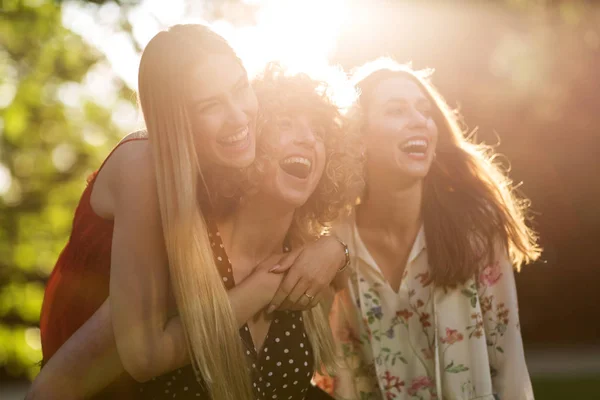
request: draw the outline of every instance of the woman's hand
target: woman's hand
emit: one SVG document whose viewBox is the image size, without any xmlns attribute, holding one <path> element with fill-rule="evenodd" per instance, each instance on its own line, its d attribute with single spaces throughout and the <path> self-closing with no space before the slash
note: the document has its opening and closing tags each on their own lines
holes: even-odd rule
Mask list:
<svg viewBox="0 0 600 400">
<path fill-rule="evenodd" d="M 275 265 L 279 265 L 283 257 L 288 256 L 280 253 L 272 255 L 256 266 L 252 272 L 243 282 L 247 279 L 254 279 L 260 282 L 256 287 L 270 294 L 269 298 L 272 299 L 283 281 L 286 275 L 285 273 L 271 273 L 272 270 Z M 263 309 L 263 310 L 271 303 L 267 301 L 267 305 Z"/>
<path fill-rule="evenodd" d="M 280 260 L 279 264 L 271 268 L 270 272 L 274 274 L 280 274 L 287 272 L 268 308 L 269 313 L 277 309 L 305 310 L 313 307 L 318 304 L 322 297 L 327 294 L 330 285 L 336 276 L 340 268 L 344 266 L 346 259 L 345 248 L 335 237 L 323 237 L 318 240 L 299 249 L 290 252 Z"/>
</svg>

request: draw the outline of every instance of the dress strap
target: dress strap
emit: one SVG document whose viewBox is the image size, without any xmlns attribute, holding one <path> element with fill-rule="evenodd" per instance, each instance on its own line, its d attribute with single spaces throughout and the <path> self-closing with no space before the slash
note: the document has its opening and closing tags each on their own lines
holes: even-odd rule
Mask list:
<svg viewBox="0 0 600 400">
<path fill-rule="evenodd" d="M 144 128 L 144 130 L 139 130 L 131 133 L 127 135 L 115 146 L 104 160 L 98 169 L 91 174 L 87 179 L 87 183 L 90 184 L 95 178 L 102 169 L 108 160 L 112 155 L 118 148 L 126 143 L 139 140 L 147 140 L 148 136 L 147 132 Z"/>
</svg>

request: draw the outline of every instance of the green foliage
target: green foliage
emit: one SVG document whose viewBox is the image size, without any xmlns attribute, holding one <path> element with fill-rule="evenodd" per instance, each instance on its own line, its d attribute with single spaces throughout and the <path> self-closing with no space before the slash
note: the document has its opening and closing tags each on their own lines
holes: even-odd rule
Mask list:
<svg viewBox="0 0 600 400">
<path fill-rule="evenodd" d="M 37 364 L 41 359 L 38 324 L 45 281 L 68 238 L 75 208 L 84 187 L 87 175 L 99 165 L 110 149 L 123 134 L 111 120 L 111 111 L 90 98 L 85 86 L 85 77 L 96 64 L 103 61 L 100 54 L 62 26 L 60 5 L 54 1 L 2 1 L 4 12 L 0 21 L 0 375 L 32 378 L 37 373 Z M 134 96 L 118 81 L 119 101 L 130 101 Z M 107 75 L 106 80 L 116 79 Z"/>
</svg>

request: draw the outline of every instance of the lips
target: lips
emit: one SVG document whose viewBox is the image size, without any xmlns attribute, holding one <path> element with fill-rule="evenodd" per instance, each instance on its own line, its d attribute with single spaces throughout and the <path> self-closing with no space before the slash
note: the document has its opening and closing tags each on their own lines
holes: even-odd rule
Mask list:
<svg viewBox="0 0 600 400">
<path fill-rule="evenodd" d="M 312 166 L 312 161 L 308 158 L 301 156 L 291 156 L 283 159 L 279 162 L 279 164 L 283 171 L 299 179 L 305 179 L 309 176 Z"/>
<path fill-rule="evenodd" d="M 422 157 L 426 155 L 428 149 L 429 141 L 425 138 L 416 138 L 414 137 L 407 140 L 400 145 L 400 150 L 406 154 L 414 156 Z"/>
<path fill-rule="evenodd" d="M 233 147 L 240 146 L 246 143 L 248 139 L 249 135 L 249 127 L 247 126 L 242 129 L 231 135 L 217 139 L 217 142 L 223 146 L 228 147 Z"/>
</svg>

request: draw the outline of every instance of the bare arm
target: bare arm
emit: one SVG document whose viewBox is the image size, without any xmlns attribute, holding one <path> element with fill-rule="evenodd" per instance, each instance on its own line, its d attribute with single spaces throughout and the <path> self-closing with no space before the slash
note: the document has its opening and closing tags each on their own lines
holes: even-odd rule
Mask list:
<svg viewBox="0 0 600 400">
<path fill-rule="evenodd" d="M 346 263 L 346 257 L 343 245 L 333 236 L 324 236 L 314 242 L 307 244 L 301 248 L 290 253 L 280 261 L 274 272 L 279 273 L 289 271 L 279 288 L 270 304 L 269 312 L 273 311 L 278 308 L 291 309 L 305 309 L 314 307 L 321 300 L 329 295 L 330 286 L 334 283 L 339 270 Z M 305 293 L 313 298 L 304 295 Z"/>
<path fill-rule="evenodd" d="M 87 322 L 78 330 L 68 340 L 50 359 L 40 372 L 32 384 L 26 398 L 28 400 L 41 399 L 52 400 L 56 399 L 65 400 L 86 398 L 97 393 L 120 377 L 125 372 L 117 353 L 113 332 L 110 323 L 110 312 L 107 300 Z"/>
<path fill-rule="evenodd" d="M 120 378 L 126 379 L 126 373 L 117 351 L 111 320 L 109 302 L 107 299 L 90 319 L 66 341 L 42 369 L 32 384 L 26 396 L 26 400 L 75 400 L 94 396 L 107 386 Z M 255 310 L 264 308 L 273 295 L 280 280 L 277 275 L 269 274 L 267 270 L 259 267 L 254 273 L 229 292 L 230 298 L 238 319 L 240 326 L 256 314 Z"/>
<path fill-rule="evenodd" d="M 64 400 L 88 398 L 97 394 L 108 385 L 127 375 L 118 353 L 111 319 L 112 319 L 108 298 L 91 318 L 71 336 L 46 364 L 32 384 L 27 395 L 26 400 L 43 399 L 48 400 L 59 399 Z M 259 311 L 263 309 L 274 294 L 277 287 L 281 281 L 281 276 L 268 273 L 266 269 L 259 267 L 247 278 L 228 293 L 238 320 L 241 326 Z M 107 163 L 103 171 L 109 177 L 107 181 L 113 181 L 111 171 L 120 171 L 122 160 L 129 157 L 143 146 L 143 142 L 124 144 Z M 178 363 L 174 363 L 174 368 L 188 364 L 187 353 L 183 347 L 178 349 L 183 353 Z M 172 327 L 180 324 L 179 318 L 166 318 Z M 148 375 L 157 376 L 162 370 L 167 371 L 169 366 L 156 371 L 152 370 Z M 141 169 L 149 167 L 142 162 Z M 170 329 L 181 329 L 181 325 Z M 117 185 L 112 191 L 120 190 Z M 167 317 L 173 317 L 171 312 Z"/>
<path fill-rule="evenodd" d="M 169 288 L 170 284 L 166 251 L 164 245 L 156 188 L 149 150 L 147 146 L 129 151 L 129 157 L 122 162 L 122 172 L 117 181 L 114 193 L 114 222 L 111 261 L 110 294 L 109 299 L 116 345 L 124 367 L 136 380 L 142 382 L 186 364 L 187 360 L 186 341 L 180 318 L 169 318 Z M 135 163 L 141 167 L 134 168 Z"/>
<path fill-rule="evenodd" d="M 113 237 L 110 289 L 110 302 L 116 345 L 125 369 L 137 380 L 142 382 L 173 370 L 189 363 L 187 347 L 182 322 L 178 316 L 170 318 L 168 304 L 170 286 L 167 256 L 163 236 L 154 176 L 145 155 L 141 154 L 137 160 L 135 156 L 126 161 L 129 165 L 122 168 L 121 181 L 115 203 L 115 219 Z M 241 325 L 265 307 L 273 296 L 282 278 L 279 274 L 270 274 L 266 268 L 257 268 L 255 272 L 228 293 L 236 318 Z"/>
</svg>

